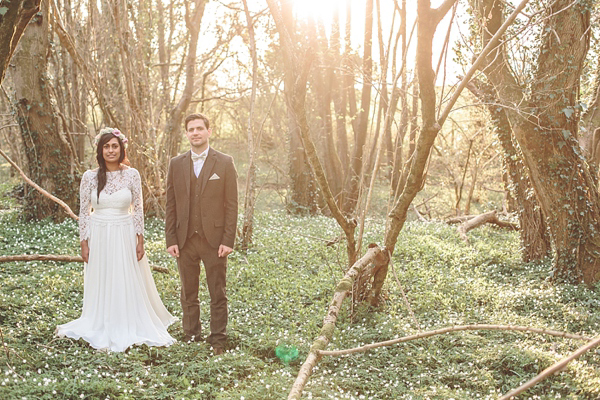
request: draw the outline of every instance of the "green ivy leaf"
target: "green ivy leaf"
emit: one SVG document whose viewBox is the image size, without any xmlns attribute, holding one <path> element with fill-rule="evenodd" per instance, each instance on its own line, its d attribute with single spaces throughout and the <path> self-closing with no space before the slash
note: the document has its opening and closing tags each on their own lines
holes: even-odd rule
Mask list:
<svg viewBox="0 0 600 400">
<path fill-rule="evenodd" d="M 8 12 L 8 8 L 6 7 L 0 7 L 0 15 L 3 16 Z"/>
<path fill-rule="evenodd" d="M 570 107 L 567 107 L 563 109 L 562 108 L 562 112 L 566 115 L 567 118 L 571 118 L 574 112 L 574 109 Z"/>
</svg>

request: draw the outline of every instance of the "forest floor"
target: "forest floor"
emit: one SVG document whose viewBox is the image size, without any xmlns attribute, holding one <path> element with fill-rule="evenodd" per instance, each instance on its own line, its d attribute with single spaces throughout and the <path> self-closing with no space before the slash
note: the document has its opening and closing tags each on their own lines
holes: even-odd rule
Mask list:
<svg viewBox="0 0 600 400">
<path fill-rule="evenodd" d="M 167 348 L 134 347 L 123 353 L 99 353 L 82 341 L 54 338 L 55 326 L 79 317 L 82 303 L 82 265 L 77 263 L 39 262 L 14 262 L 0 264 L 0 323 L 4 345 L 0 350 L 0 399 L 94 399 L 98 398 L 167 399 L 285 399 L 320 328 L 335 285 L 345 270 L 345 243 L 326 246 L 326 241 L 341 235 L 334 221 L 324 217 L 293 217 L 281 211 L 257 214 L 252 248 L 246 253 L 235 251 L 230 258 L 228 270 L 228 292 L 230 312 L 229 339 L 226 354 L 214 358 L 207 343 L 177 343 Z M 462 242 L 453 227 L 440 223 L 411 222 L 401 232 L 392 262 L 422 331 L 464 324 L 511 324 L 578 333 L 592 337 L 600 334 L 600 288 L 550 283 L 551 263 L 523 264 L 520 260 L 518 234 L 485 227 L 470 232 L 470 245 Z M 583 345 L 582 341 L 534 334 L 502 331 L 468 331 L 442 335 L 343 357 L 323 357 L 305 388 L 304 398 L 325 399 L 493 399 L 526 381 Z M 328 350 L 349 348 L 418 333 L 391 271 L 385 289 L 386 304 L 378 310 L 353 306 L 347 298 Z M 75 221 L 23 223 L 13 207 L 0 209 L 0 255 L 27 254 L 78 254 L 77 227 Z M 600 353 L 593 350 L 570 364 L 565 370 L 530 389 L 522 398 L 548 399 L 552 398 L 595 399 L 600 397 Z M 152 219 L 146 221 L 146 250 L 152 264 L 169 268 L 169 273 L 154 272 L 155 281 L 165 304 L 174 315 L 181 317 L 178 276 L 175 264 L 164 250 L 163 221 Z M 367 227 L 365 243 L 382 241 L 384 221 L 370 220 Z M 296 346 L 300 357 L 286 364 L 275 355 L 275 348 L 281 345 Z M 207 328 L 209 304 L 206 286 L 201 287 L 202 322 Z M 183 338 L 179 321 L 168 329 L 175 338 Z"/>
</svg>

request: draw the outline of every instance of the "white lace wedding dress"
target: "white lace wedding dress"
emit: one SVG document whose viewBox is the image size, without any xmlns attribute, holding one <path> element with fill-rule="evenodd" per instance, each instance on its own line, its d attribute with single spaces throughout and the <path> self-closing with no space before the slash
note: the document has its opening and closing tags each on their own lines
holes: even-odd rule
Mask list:
<svg viewBox="0 0 600 400">
<path fill-rule="evenodd" d="M 135 344 L 146 344 L 150 346 L 168 346 L 176 341 L 167 331 L 167 327 L 177 320 L 165 309 L 157 291 L 146 256 L 138 262 L 136 254 L 136 234 L 143 234 L 144 226 L 140 175 L 136 169 L 129 168 L 119 171 L 107 172 L 107 183 L 97 199 L 97 170 L 87 171 L 82 178 L 80 192 L 80 212 L 79 227 L 81 240 L 88 239 L 89 251 L 89 261 L 84 266 L 84 287 L 83 310 L 80 318 L 57 327 L 57 336 L 77 339 L 82 338 L 98 349 L 120 352 Z"/>
</svg>

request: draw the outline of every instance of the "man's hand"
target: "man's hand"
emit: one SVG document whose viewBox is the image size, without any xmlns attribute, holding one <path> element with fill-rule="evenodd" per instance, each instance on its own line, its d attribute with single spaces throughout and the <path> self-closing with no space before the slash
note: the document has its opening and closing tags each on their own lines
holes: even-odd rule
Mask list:
<svg viewBox="0 0 600 400">
<path fill-rule="evenodd" d="M 219 246 L 218 253 L 218 257 L 222 258 L 226 257 L 233 252 L 233 249 L 229 247 L 222 244 Z"/>
<path fill-rule="evenodd" d="M 167 248 L 167 252 L 173 257 L 178 258 L 179 256 L 179 250 L 178 245 L 172 245 Z"/>
<path fill-rule="evenodd" d="M 89 248 L 87 239 L 80 242 L 81 248 L 81 255 L 83 259 L 84 262 L 87 263 L 89 258 Z"/>
</svg>

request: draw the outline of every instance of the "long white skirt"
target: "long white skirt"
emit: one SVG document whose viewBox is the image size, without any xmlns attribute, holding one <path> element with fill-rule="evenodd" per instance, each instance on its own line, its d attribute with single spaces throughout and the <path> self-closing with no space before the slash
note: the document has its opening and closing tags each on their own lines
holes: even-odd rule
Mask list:
<svg viewBox="0 0 600 400">
<path fill-rule="evenodd" d="M 66 324 L 58 326 L 56 333 L 59 337 L 82 338 L 94 348 L 118 352 L 122 352 L 132 345 L 169 346 L 176 341 L 167 331 L 167 327 L 177 320 L 167 310 L 162 303 L 155 285 L 146 255 L 138 263 L 136 253 L 136 238 L 131 215 L 98 215 L 94 213 L 91 218 L 89 247 L 90 251 L 88 263 L 84 265 L 84 289 L 83 310 L 80 318 Z"/>
</svg>

